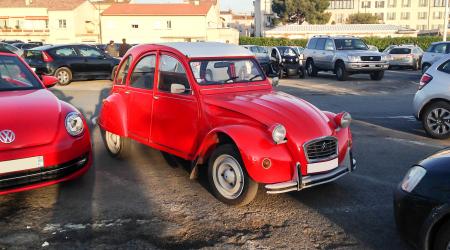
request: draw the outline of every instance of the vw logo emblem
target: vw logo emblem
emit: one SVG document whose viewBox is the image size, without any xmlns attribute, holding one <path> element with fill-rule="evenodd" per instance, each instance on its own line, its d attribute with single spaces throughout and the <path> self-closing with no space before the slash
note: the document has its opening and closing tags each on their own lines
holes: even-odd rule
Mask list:
<svg viewBox="0 0 450 250">
<path fill-rule="evenodd" d="M 0 142 L 5 143 L 3 144 L 8 144 L 12 143 L 15 139 L 15 133 L 13 131 L 9 130 L 3 130 L 1 131 L 0 132 Z"/>
</svg>

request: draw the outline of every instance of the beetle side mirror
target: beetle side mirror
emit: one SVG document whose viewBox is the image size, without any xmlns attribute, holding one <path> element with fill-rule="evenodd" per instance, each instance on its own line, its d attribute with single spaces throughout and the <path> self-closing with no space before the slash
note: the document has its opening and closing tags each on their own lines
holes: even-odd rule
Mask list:
<svg viewBox="0 0 450 250">
<path fill-rule="evenodd" d="M 40 77 L 42 77 L 42 81 L 45 87 L 48 88 L 52 87 L 57 84 L 59 80 L 57 80 L 59 79 L 53 76 L 43 75 Z"/>
<path fill-rule="evenodd" d="M 279 78 L 278 77 L 274 77 L 272 80 L 272 86 L 275 87 L 279 85 Z"/>
<path fill-rule="evenodd" d="M 175 83 L 172 83 L 171 86 L 171 93 L 174 94 L 181 94 L 185 93 L 187 89 L 186 88 L 184 85 Z"/>
</svg>

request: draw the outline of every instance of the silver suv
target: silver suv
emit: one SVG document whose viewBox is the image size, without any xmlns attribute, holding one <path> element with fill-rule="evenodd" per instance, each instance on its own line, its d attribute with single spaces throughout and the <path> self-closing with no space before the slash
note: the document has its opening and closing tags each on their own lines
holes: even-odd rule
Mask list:
<svg viewBox="0 0 450 250">
<path fill-rule="evenodd" d="M 306 63 L 306 69 L 309 76 L 317 76 L 318 71 L 331 71 L 335 73 L 338 80 L 342 81 L 347 79 L 350 74 L 370 74 L 371 80 L 380 80 L 384 77 L 384 72 L 389 66 L 386 56 L 379 52 L 375 51 L 370 51 L 367 45 L 360 39 L 354 37 L 344 36 L 337 37 L 323 36 L 315 36 L 309 40 L 306 48 L 303 52 Z"/>
<path fill-rule="evenodd" d="M 450 42 L 434 42 L 436 43 L 432 43 L 425 53 L 423 54 L 422 63 L 422 73 L 425 73 L 430 66 L 435 62 L 439 60 L 444 56 L 449 53 L 450 53 Z"/>
</svg>

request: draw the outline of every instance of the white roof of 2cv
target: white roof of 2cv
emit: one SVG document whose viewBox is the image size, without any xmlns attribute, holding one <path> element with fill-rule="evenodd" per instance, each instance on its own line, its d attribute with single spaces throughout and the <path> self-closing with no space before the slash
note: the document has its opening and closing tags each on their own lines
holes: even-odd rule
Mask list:
<svg viewBox="0 0 450 250">
<path fill-rule="evenodd" d="M 213 42 L 174 42 L 170 43 L 162 43 L 158 45 L 170 47 L 177 50 L 184 55 L 189 58 L 210 58 L 233 57 L 253 57 L 254 55 L 247 49 L 243 47 L 237 45 L 225 43 Z"/>
</svg>

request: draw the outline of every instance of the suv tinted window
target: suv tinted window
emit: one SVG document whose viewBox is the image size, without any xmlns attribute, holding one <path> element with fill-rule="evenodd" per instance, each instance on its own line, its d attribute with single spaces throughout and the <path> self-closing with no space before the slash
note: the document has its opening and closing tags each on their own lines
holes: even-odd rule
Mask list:
<svg viewBox="0 0 450 250">
<path fill-rule="evenodd" d="M 309 42 L 307 48 L 310 49 L 314 49 L 316 48 L 317 40 L 319 39 L 315 38 L 312 38 Z"/>
<path fill-rule="evenodd" d="M 450 74 L 450 60 L 447 61 L 438 67 L 438 70 L 445 73 Z"/>
<path fill-rule="evenodd" d="M 156 56 L 154 55 L 149 55 L 144 57 L 138 62 L 134 68 L 130 78 L 130 86 L 137 88 L 146 89 L 153 89 L 155 71 L 156 61 Z"/>
<path fill-rule="evenodd" d="M 63 48 L 58 48 L 54 50 L 53 51 L 54 54 L 58 56 L 63 57 L 77 56 L 77 54 L 74 48 L 70 47 L 61 47 Z"/>
<path fill-rule="evenodd" d="M 394 48 L 388 53 L 391 54 L 409 54 L 411 53 L 411 49 L 407 48 Z"/>
<path fill-rule="evenodd" d="M 175 58 L 171 56 L 167 55 L 161 55 L 159 65 L 159 79 L 158 90 L 166 92 L 171 92 L 171 84 L 178 84 L 185 85 L 186 89 L 190 89 L 190 87 L 186 72 L 182 64 Z M 190 91 L 186 91 L 185 95 L 191 92 Z"/>
<path fill-rule="evenodd" d="M 316 49 L 320 50 L 324 50 L 325 48 L 325 44 L 326 40 L 325 38 L 322 38 L 318 39 L 316 46 Z"/>
<path fill-rule="evenodd" d="M 325 48 L 325 50 L 330 50 L 328 51 L 334 50 L 334 48 L 333 41 L 330 39 L 326 39 Z"/>
</svg>

